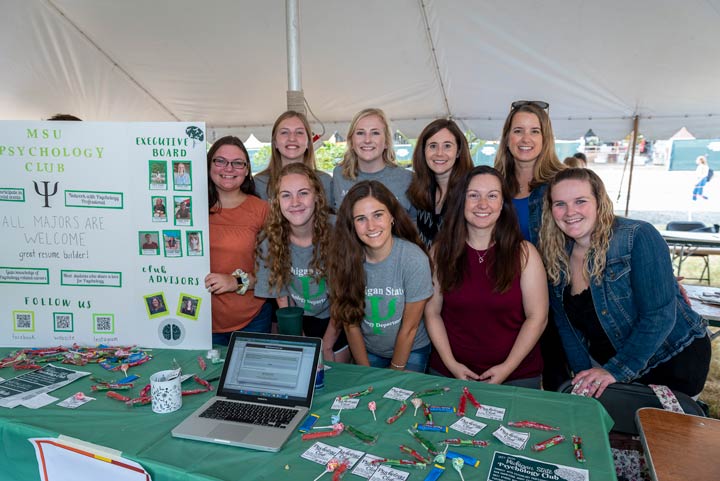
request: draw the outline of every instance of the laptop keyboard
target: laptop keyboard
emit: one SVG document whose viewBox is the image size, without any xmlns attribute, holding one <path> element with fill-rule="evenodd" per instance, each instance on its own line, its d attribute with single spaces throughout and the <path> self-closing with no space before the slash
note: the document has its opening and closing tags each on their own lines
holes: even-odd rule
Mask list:
<svg viewBox="0 0 720 481">
<path fill-rule="evenodd" d="M 273 427 L 286 428 L 297 412 L 297 410 L 293 409 L 236 402 L 225 401 L 219 400 L 214 403 L 199 416 L 199 417 Z"/>
</svg>

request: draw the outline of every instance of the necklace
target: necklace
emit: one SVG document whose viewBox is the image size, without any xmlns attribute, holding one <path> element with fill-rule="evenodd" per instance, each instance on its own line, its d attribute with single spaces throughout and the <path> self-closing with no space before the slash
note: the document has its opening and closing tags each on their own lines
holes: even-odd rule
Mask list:
<svg viewBox="0 0 720 481">
<path fill-rule="evenodd" d="M 480 253 L 480 251 L 473 248 L 472 247 L 473 250 L 476 254 L 478 258 L 478 263 L 482 265 L 490 249 L 488 248 L 482 256 Z"/>
</svg>

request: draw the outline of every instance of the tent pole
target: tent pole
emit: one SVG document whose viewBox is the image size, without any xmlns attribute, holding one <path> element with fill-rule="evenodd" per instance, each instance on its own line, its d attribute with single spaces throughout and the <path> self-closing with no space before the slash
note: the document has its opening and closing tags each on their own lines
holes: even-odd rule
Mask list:
<svg viewBox="0 0 720 481">
<path fill-rule="evenodd" d="M 287 109 L 296 111 L 306 114 L 304 95 L 302 89 L 300 42 L 299 0 L 286 0 L 286 18 L 287 58 L 288 80 L 287 103 Z"/>
<path fill-rule="evenodd" d="M 631 189 L 633 173 L 634 164 L 635 150 L 637 140 L 639 124 L 639 117 L 637 114 L 634 118 L 632 136 L 631 141 L 630 164 L 630 169 L 627 192 L 626 200 L 625 213 L 625 217 L 627 217 L 629 213 L 629 208 Z"/>
</svg>

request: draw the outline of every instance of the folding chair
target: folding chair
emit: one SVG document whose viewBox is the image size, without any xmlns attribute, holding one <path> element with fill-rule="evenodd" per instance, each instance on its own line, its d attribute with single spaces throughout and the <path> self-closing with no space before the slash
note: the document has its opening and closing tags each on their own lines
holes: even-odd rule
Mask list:
<svg viewBox="0 0 720 481">
<path fill-rule="evenodd" d="M 710 256 L 705 253 L 697 253 L 698 248 L 694 246 L 688 245 L 679 242 L 671 247 L 672 260 L 677 269 L 677 276 L 680 278 L 682 265 L 684 261 L 687 257 L 698 257 L 702 259 L 704 263 L 703 268 L 699 277 L 685 278 L 689 280 L 697 280 L 701 282 L 705 282 L 709 285 L 711 284 L 710 273 Z M 672 221 L 667 224 L 666 229 L 668 231 L 701 232 L 714 232 L 713 226 L 706 226 L 703 222 L 683 221 Z"/>
</svg>

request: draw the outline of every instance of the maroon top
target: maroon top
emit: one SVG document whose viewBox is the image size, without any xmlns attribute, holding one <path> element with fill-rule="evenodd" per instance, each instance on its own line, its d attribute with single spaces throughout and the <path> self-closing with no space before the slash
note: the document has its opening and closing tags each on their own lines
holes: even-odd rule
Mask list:
<svg viewBox="0 0 720 481">
<path fill-rule="evenodd" d="M 520 283 L 520 275 L 516 276 L 507 292 L 501 294 L 493 291 L 494 285 L 486 269 L 494 257 L 494 246 L 487 251 L 476 251 L 466 244 L 467 272 L 460 286 L 443 294 L 443 304 L 441 314 L 453 354 L 457 361 L 464 364 L 477 374 L 482 374 L 485 370 L 506 360 L 525 320 Z M 538 343 L 530 352 L 517 368 L 506 380 L 524 379 L 540 376 L 542 369 L 542 360 Z M 453 376 L 443 363 L 437 352 L 433 350 L 430 360 L 430 367 L 449 377 Z M 478 261 L 478 254 L 485 257 L 482 265 Z"/>
</svg>

